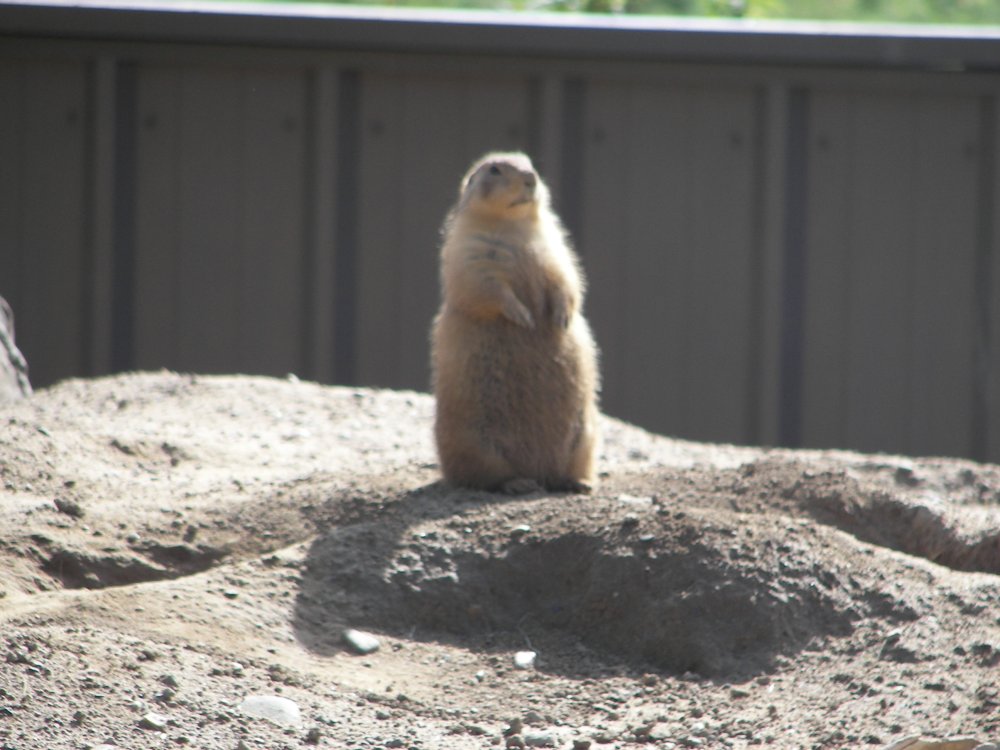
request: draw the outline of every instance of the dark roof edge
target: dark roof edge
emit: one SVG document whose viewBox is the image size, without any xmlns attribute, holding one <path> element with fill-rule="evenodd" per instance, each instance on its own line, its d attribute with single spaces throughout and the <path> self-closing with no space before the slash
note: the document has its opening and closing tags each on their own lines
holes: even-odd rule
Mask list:
<svg viewBox="0 0 1000 750">
<path fill-rule="evenodd" d="M 334 49 L 470 54 L 551 56 L 630 60 L 814 65 L 959 71 L 966 70 L 1000 70 L 1000 27 L 894 25 L 698 19 L 641 16 L 413 9 L 305 4 L 140 0 L 124 2 L 84 0 L 0 0 L 0 34 L 7 36 L 306 47 Z"/>
</svg>

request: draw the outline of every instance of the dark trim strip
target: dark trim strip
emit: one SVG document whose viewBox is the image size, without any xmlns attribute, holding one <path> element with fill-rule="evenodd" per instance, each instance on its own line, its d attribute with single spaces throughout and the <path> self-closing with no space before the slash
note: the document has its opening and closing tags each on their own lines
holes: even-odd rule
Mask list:
<svg viewBox="0 0 1000 750">
<path fill-rule="evenodd" d="M 165 0 L 38 0 L 23 2 L 0 2 L 0 27 L 5 35 L 88 38 L 106 41 L 144 41 L 310 47 L 324 49 L 519 56 L 529 55 L 605 59 L 735 63 L 792 64 L 926 70 L 1000 70 L 1000 32 L 993 28 L 711 19 L 683 19 L 647 16 L 627 16 L 338 6 L 189 2 L 180 7 Z"/>
<path fill-rule="evenodd" d="M 137 168 L 137 69 L 135 64 L 124 63 L 119 66 L 116 78 L 115 101 L 114 197 L 111 342 L 111 368 L 114 372 L 129 370 L 135 366 L 134 326 L 135 308 L 135 256 Z"/>
<path fill-rule="evenodd" d="M 975 347 L 973 352 L 972 417 L 971 433 L 972 458 L 979 461 L 988 461 L 990 437 L 989 413 L 990 390 L 999 373 L 991 373 L 991 349 L 993 338 L 992 320 L 994 316 L 992 296 L 994 292 L 992 278 L 995 224 L 996 179 L 997 175 L 996 153 L 997 117 L 995 97 L 982 97 L 980 108 L 979 204 L 977 208 L 977 243 L 974 276 Z"/>
<path fill-rule="evenodd" d="M 358 312 L 357 294 L 358 274 L 359 203 L 358 199 L 361 169 L 361 134 L 360 123 L 361 101 L 361 74 L 354 70 L 344 70 L 339 74 L 337 140 L 337 191 L 338 201 L 336 210 L 334 304 L 334 359 L 332 371 L 335 383 L 354 385 L 357 379 L 356 368 L 357 353 L 356 336 Z"/>
</svg>

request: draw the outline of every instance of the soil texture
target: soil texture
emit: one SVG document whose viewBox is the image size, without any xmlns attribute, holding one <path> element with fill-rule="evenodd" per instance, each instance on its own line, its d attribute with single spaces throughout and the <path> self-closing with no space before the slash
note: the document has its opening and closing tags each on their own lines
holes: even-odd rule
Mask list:
<svg viewBox="0 0 1000 750">
<path fill-rule="evenodd" d="M 455 489 L 440 483 L 431 437 L 433 400 L 425 394 L 345 388 L 250 376 L 195 376 L 163 372 L 69 381 L 0 407 L 0 749 L 199 748 L 210 750 L 309 748 L 450 750 L 501 747 L 628 750 L 643 748 L 880 748 L 912 736 L 969 740 L 939 747 L 966 748 L 1000 740 L 1000 467 L 965 461 L 705 445 L 654 435 L 608 417 L 602 418 L 601 483 L 591 495 L 538 493 L 518 497 Z"/>
</svg>

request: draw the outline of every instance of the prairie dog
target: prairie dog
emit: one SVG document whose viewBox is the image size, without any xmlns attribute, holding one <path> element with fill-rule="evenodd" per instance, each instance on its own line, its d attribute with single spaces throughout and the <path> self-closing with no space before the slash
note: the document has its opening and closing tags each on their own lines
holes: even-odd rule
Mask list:
<svg viewBox="0 0 1000 750">
<path fill-rule="evenodd" d="M 569 246 L 564 229 L 551 208 L 548 190 L 525 153 L 490 153 L 475 162 L 461 182 L 458 201 L 445 220 L 440 262 L 442 303 L 432 327 L 432 369 L 436 404 L 435 437 L 444 479 L 455 485 L 516 493 L 539 489 L 589 491 L 595 478 L 599 378 L 596 345 L 580 310 L 585 286 L 577 259 Z"/>
</svg>

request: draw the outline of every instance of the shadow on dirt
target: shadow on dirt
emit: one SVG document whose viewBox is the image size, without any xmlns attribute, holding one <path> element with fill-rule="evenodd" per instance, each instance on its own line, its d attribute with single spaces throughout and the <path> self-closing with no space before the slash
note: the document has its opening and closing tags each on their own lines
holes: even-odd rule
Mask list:
<svg viewBox="0 0 1000 750">
<path fill-rule="evenodd" d="M 295 607 L 294 628 L 299 641 L 319 655 L 339 652 L 342 628 L 355 627 L 395 636 L 451 643 L 475 650 L 517 650 L 528 638 L 561 644 L 567 658 L 546 658 L 544 669 L 570 676 L 594 676 L 578 656 L 584 650 L 609 663 L 714 677 L 752 674 L 772 668 L 776 655 L 794 653 L 816 636 L 848 634 L 856 614 L 838 571 L 823 569 L 821 560 L 803 551 L 779 550 L 780 525 L 767 537 L 740 529 L 741 519 L 670 510 L 652 498 L 628 498 L 618 495 L 509 498 L 504 496 L 453 490 L 434 484 L 387 499 L 367 512 L 358 507 L 320 534 L 310 549 Z"/>
</svg>

